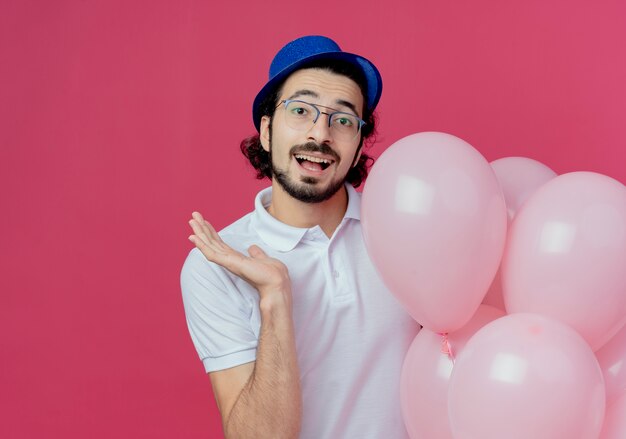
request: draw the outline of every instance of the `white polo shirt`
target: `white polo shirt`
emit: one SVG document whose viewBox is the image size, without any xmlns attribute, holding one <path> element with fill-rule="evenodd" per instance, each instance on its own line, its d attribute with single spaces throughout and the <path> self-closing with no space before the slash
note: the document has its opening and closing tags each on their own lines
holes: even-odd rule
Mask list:
<svg viewBox="0 0 626 439">
<path fill-rule="evenodd" d="M 318 225 L 308 229 L 289 226 L 275 219 L 265 210 L 271 200 L 271 188 L 263 189 L 256 197 L 254 211 L 222 230 L 219 234 L 227 244 L 246 254 L 249 245 L 256 244 L 270 256 L 281 260 L 288 268 L 292 285 L 294 327 L 303 398 L 303 414 L 301 438 L 322 439 L 355 438 L 408 438 L 401 416 L 399 386 L 403 359 L 419 327 L 403 309 L 383 284 L 366 252 L 360 225 L 360 196 L 351 185 L 346 185 L 349 198 L 346 214 L 332 237 L 328 238 Z M 188 327 L 194 344 L 207 372 L 225 369 L 255 360 L 261 322 L 258 292 L 246 282 L 207 260 L 198 249 L 193 248 L 184 264 L 181 275 L 181 285 Z"/>
</svg>

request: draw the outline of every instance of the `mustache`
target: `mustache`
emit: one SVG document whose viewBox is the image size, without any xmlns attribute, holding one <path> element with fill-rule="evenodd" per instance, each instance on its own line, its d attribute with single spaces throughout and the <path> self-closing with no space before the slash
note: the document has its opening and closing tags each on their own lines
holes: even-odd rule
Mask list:
<svg viewBox="0 0 626 439">
<path fill-rule="evenodd" d="M 331 148 L 326 144 L 320 144 L 313 142 L 309 142 L 302 144 L 293 146 L 290 150 L 290 154 L 293 155 L 297 153 L 308 152 L 316 152 L 331 156 L 336 162 L 340 161 L 339 155 Z"/>
</svg>

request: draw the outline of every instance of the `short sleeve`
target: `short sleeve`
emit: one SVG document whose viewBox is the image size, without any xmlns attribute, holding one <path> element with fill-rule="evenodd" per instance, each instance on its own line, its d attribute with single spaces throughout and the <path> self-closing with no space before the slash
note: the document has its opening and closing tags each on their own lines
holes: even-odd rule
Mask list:
<svg viewBox="0 0 626 439">
<path fill-rule="evenodd" d="M 239 290 L 230 273 L 221 267 L 208 261 L 198 249 L 194 248 L 188 255 L 181 272 L 181 288 L 187 324 L 192 340 L 206 371 L 211 372 L 229 368 L 255 361 L 258 339 L 250 323 L 253 303 L 248 299 L 245 293 Z"/>
</svg>

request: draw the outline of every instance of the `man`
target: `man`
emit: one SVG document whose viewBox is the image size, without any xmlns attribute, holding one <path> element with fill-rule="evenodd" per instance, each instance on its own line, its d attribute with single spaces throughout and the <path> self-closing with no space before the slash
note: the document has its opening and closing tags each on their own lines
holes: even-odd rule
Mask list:
<svg viewBox="0 0 626 439">
<path fill-rule="evenodd" d="M 386 290 L 366 253 L 360 226 L 360 196 L 354 189 L 367 174 L 368 157 L 362 152 L 363 140 L 374 133 L 374 113 L 383 84 L 375 66 L 363 57 L 343 52 L 335 42 L 322 36 L 307 36 L 291 42 L 279 51 L 270 66 L 270 78 L 253 103 L 253 119 L 259 135 L 242 141 L 242 150 L 257 170 L 258 176 L 271 178 L 271 187 L 260 192 L 255 199 L 255 210 L 218 233 L 198 212 L 193 212 L 191 241 L 196 245 L 187 258 L 180 277 L 188 326 L 194 343 L 210 377 L 227 438 L 407 438 L 401 415 L 399 401 L 399 379 L 403 358 L 419 327 Z"/>
</svg>

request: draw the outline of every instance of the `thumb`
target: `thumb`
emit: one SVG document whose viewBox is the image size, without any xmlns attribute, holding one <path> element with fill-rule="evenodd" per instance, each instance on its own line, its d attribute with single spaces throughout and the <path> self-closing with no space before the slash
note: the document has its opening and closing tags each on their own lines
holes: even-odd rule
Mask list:
<svg viewBox="0 0 626 439">
<path fill-rule="evenodd" d="M 266 254 L 261 248 L 256 245 L 253 245 L 248 248 L 248 252 L 251 257 L 257 259 L 262 258 L 266 258 L 267 256 Z"/>
</svg>

